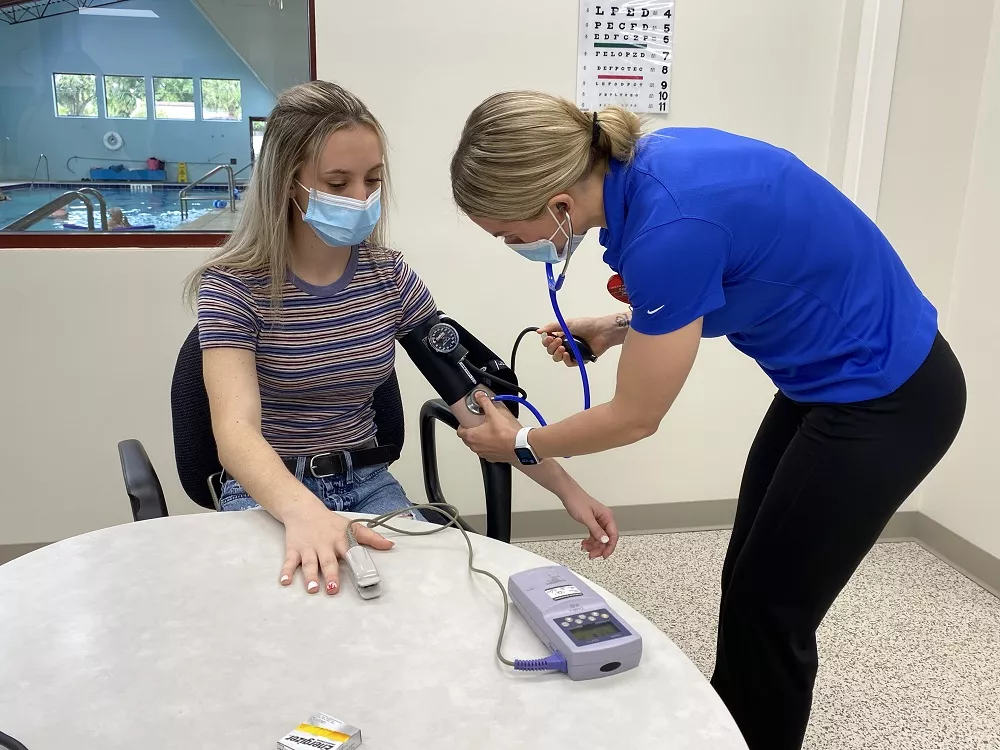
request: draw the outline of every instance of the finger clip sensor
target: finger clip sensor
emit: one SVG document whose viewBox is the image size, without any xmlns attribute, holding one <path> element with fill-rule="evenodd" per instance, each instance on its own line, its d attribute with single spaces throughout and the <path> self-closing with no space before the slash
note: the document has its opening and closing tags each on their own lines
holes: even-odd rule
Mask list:
<svg viewBox="0 0 1000 750">
<path fill-rule="evenodd" d="M 353 524 L 349 524 L 347 531 L 347 537 L 349 546 L 345 558 L 350 575 L 361 598 L 368 600 L 379 597 L 382 593 L 380 576 L 368 549 L 359 545 L 353 532 Z"/>
<path fill-rule="evenodd" d="M 346 560 L 351 577 L 362 599 L 371 599 L 379 597 L 382 593 L 380 576 L 368 549 L 362 546 L 353 546 L 348 549 Z"/>
</svg>

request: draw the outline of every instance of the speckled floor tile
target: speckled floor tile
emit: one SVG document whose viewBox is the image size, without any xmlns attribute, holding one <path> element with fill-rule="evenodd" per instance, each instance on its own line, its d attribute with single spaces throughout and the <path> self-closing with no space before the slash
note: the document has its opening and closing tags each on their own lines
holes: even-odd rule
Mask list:
<svg viewBox="0 0 1000 750">
<path fill-rule="evenodd" d="M 1000 750 L 1000 601 L 915 543 L 879 543 L 867 557 L 829 613 L 819 632 L 820 666 L 805 750 Z M 729 531 L 623 537 L 614 556 L 607 561 L 589 562 L 573 541 L 540 542 L 520 545 L 574 569 L 622 598 L 662 629 L 706 675 L 711 675 L 714 659 L 719 578 Z"/>
</svg>

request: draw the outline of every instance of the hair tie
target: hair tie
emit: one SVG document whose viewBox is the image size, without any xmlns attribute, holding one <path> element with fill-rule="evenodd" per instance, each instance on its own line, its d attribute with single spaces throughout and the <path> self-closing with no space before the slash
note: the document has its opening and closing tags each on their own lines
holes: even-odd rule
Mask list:
<svg viewBox="0 0 1000 750">
<path fill-rule="evenodd" d="M 591 148 L 594 149 L 598 148 L 601 132 L 601 128 L 598 119 L 598 111 L 593 112 L 592 125 L 592 139 Z"/>
</svg>

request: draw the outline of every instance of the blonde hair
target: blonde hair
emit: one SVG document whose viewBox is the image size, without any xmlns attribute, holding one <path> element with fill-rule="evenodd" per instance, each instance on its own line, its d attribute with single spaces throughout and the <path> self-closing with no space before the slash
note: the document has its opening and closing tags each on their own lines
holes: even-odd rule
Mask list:
<svg viewBox="0 0 1000 750">
<path fill-rule="evenodd" d="M 552 197 L 567 190 L 598 166 L 605 166 L 611 157 L 624 162 L 631 160 L 642 131 L 640 117 L 620 107 L 607 107 L 596 114 L 598 136 L 595 143 L 595 115 L 583 111 L 571 101 L 536 91 L 511 91 L 497 94 L 483 101 L 468 117 L 451 164 L 452 191 L 456 204 L 466 215 L 505 221 L 531 220 L 541 214 Z"/>
<path fill-rule="evenodd" d="M 191 307 L 196 306 L 201 276 L 209 267 L 220 267 L 237 271 L 270 271 L 271 309 L 280 308 L 283 287 L 290 264 L 290 212 L 294 206 L 290 197 L 295 176 L 304 163 L 317 160 L 328 137 L 341 128 L 367 127 L 376 133 L 382 147 L 384 163 L 381 197 L 381 216 L 366 245 L 378 249 L 387 247 L 387 213 L 390 194 L 385 134 L 379 122 L 357 96 L 332 82 L 314 81 L 297 85 L 282 92 L 268 117 L 260 155 L 256 159 L 248 186 L 241 196 L 242 206 L 235 227 L 226 242 L 189 276 L 185 284 L 184 298 Z"/>
</svg>

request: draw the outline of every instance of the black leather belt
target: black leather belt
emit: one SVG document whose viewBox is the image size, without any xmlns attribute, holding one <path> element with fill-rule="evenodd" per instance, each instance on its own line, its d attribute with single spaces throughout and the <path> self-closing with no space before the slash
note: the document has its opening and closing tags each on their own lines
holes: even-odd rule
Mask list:
<svg viewBox="0 0 1000 750">
<path fill-rule="evenodd" d="M 306 462 L 306 473 L 314 477 L 319 478 L 345 473 L 347 469 L 346 454 L 350 455 L 350 464 L 354 469 L 358 469 L 392 462 L 398 459 L 400 455 L 400 449 L 393 445 L 378 445 L 375 438 L 358 447 L 348 450 L 331 451 L 320 453 L 307 457 Z M 282 461 L 291 473 L 295 475 L 298 458 L 287 458 Z"/>
</svg>

